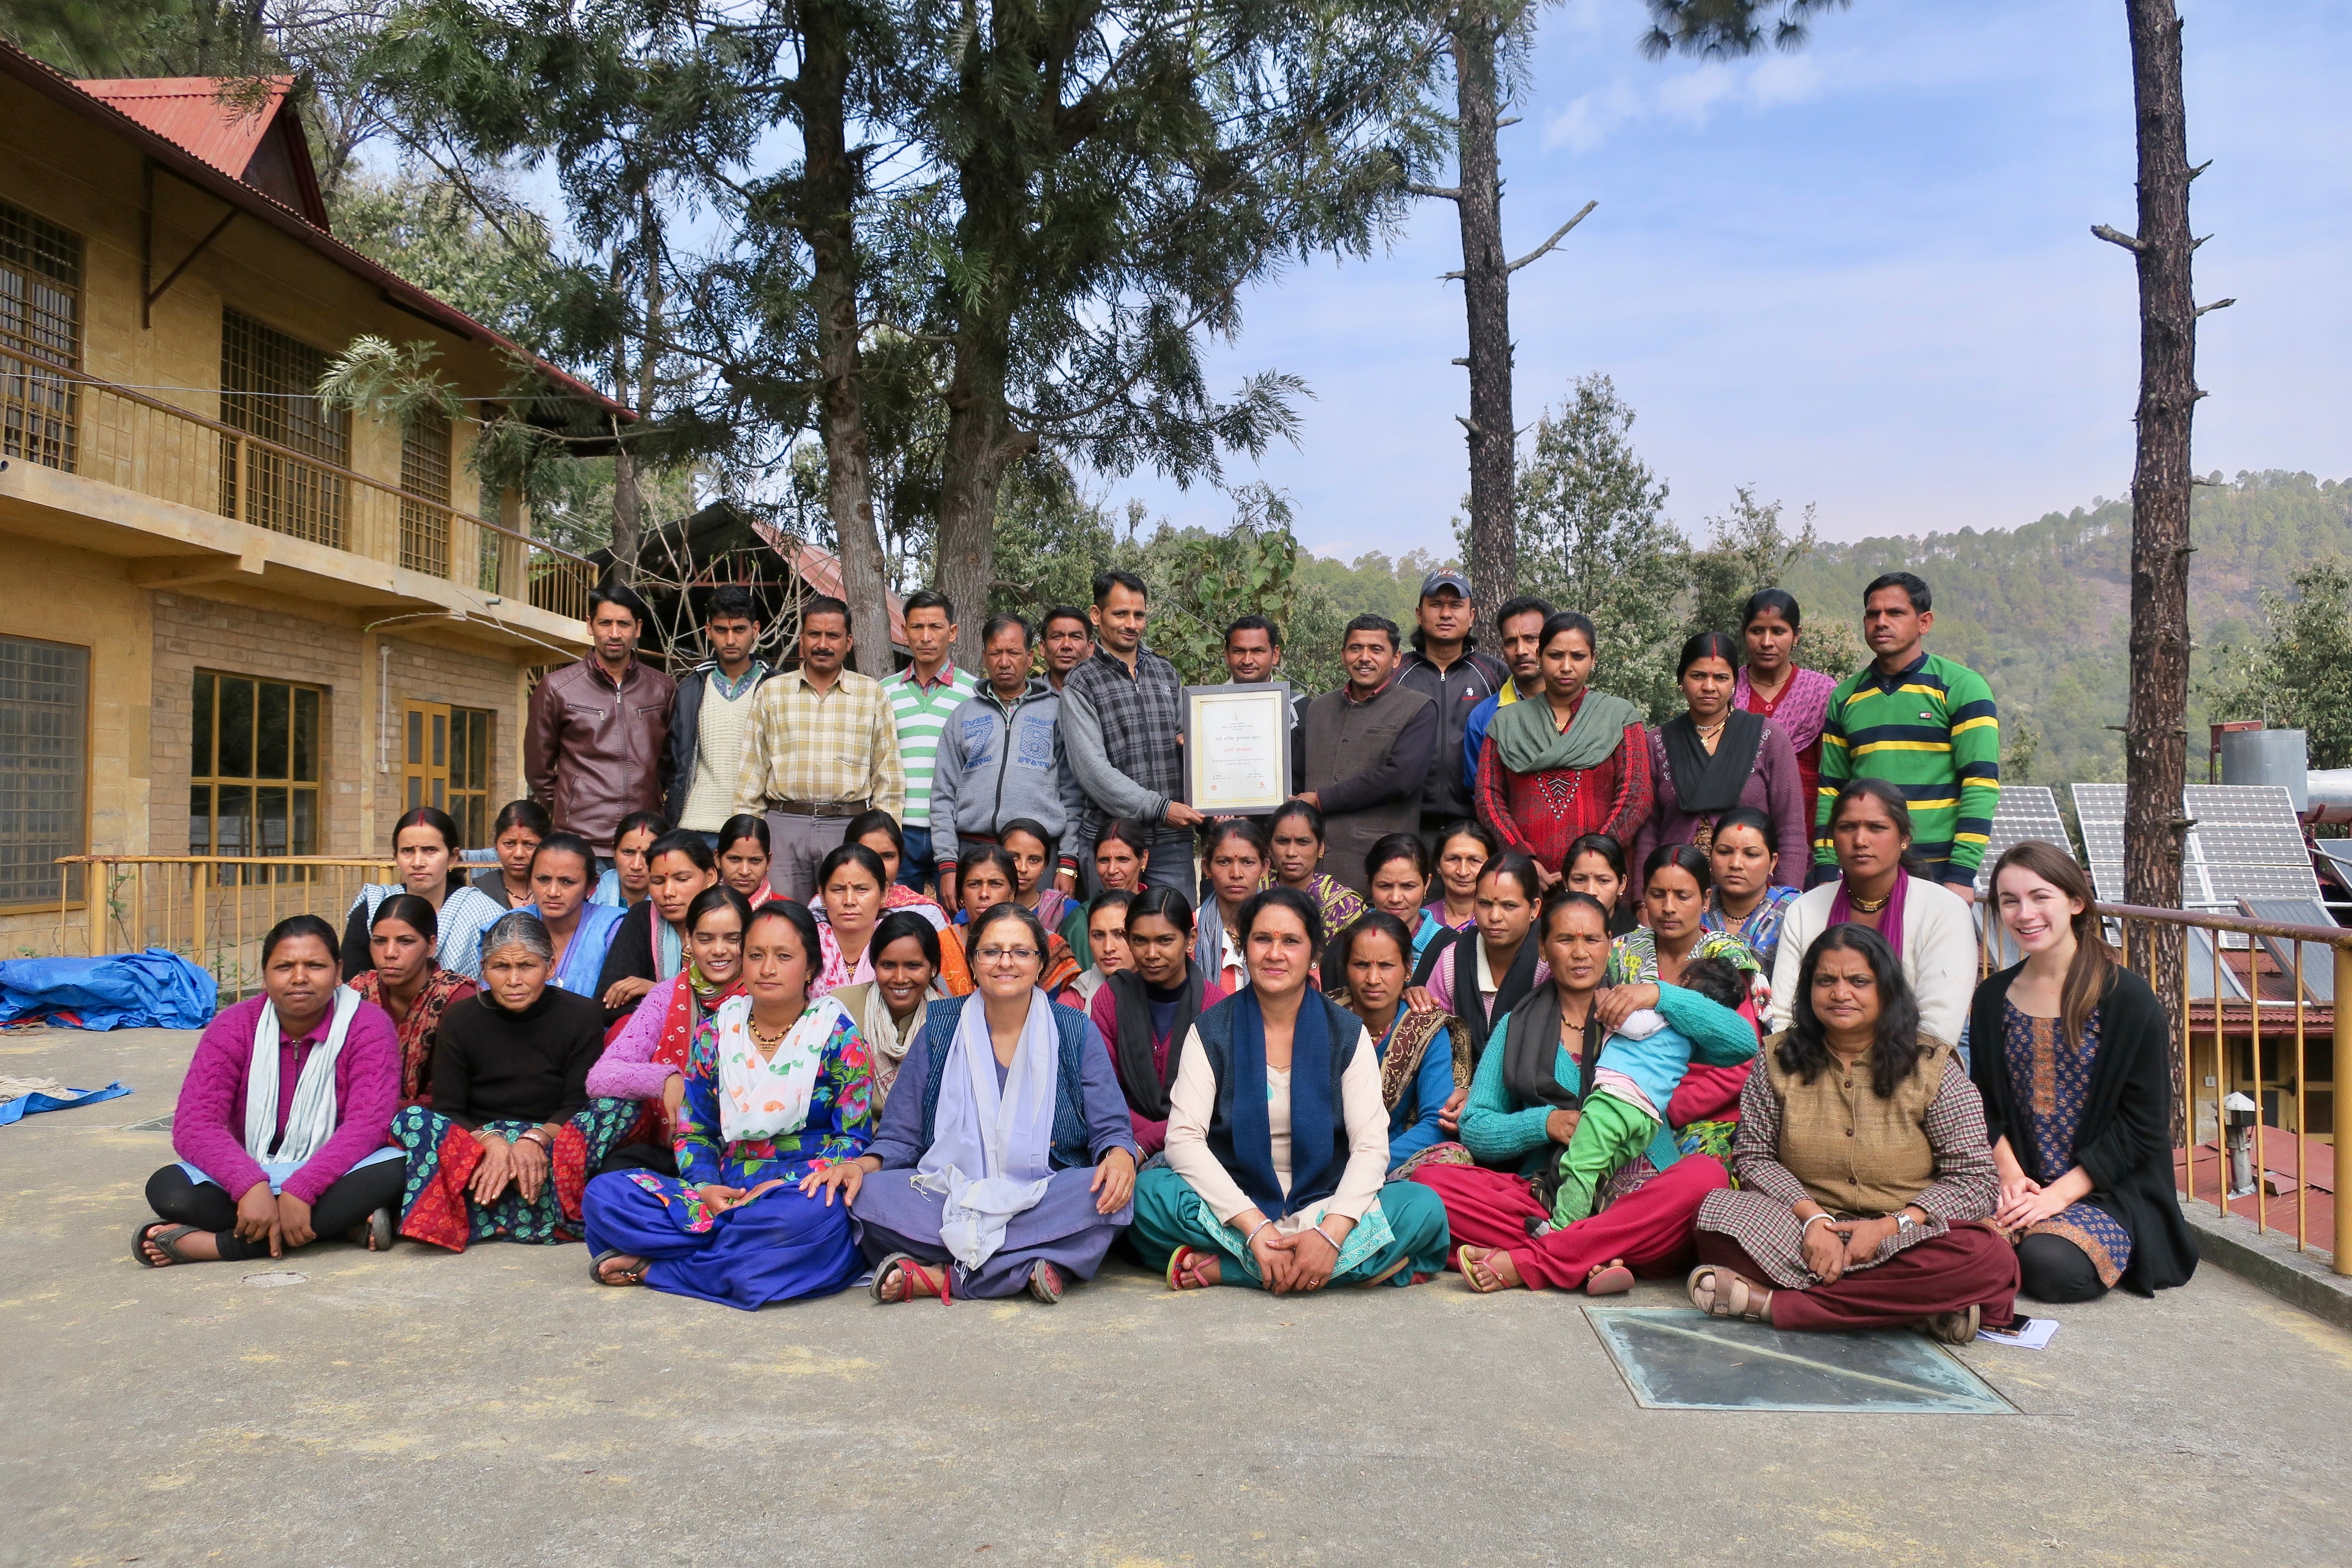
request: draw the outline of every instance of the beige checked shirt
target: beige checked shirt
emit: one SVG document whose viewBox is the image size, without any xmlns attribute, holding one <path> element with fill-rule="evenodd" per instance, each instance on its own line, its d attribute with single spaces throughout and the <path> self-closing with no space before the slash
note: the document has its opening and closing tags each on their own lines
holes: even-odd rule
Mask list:
<svg viewBox="0 0 2352 1568">
<path fill-rule="evenodd" d="M 845 668 L 830 690 L 819 693 L 798 669 L 779 674 L 760 686 L 754 710 L 746 724 L 736 809 L 759 814 L 773 800 L 829 804 L 864 800 L 898 818 L 904 810 L 905 779 L 891 706 L 877 679 Z"/>
</svg>

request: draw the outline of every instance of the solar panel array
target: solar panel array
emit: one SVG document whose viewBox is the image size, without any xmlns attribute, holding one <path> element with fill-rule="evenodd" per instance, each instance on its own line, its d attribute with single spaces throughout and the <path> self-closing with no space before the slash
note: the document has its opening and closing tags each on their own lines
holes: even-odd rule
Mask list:
<svg viewBox="0 0 2352 1568">
<path fill-rule="evenodd" d="M 2077 784 L 2071 786 L 2089 868 L 2098 897 L 2102 902 L 2125 903 L 2124 837 L 2125 785 L 2114 784 Z"/>
<path fill-rule="evenodd" d="M 2315 900 L 2242 900 L 2242 910 L 2252 918 L 2283 924 L 2329 927 L 2335 924 L 2323 905 Z M 2335 998 L 2333 950 L 2328 946 L 2306 943 L 2302 946 L 2302 973 L 2305 994 L 2314 1002 L 2331 1005 Z M 2295 942 L 2266 935 L 2257 939 L 2284 976 L 2295 973 Z"/>
<path fill-rule="evenodd" d="M 1976 886 L 1980 898 L 1988 891 L 1991 870 L 2001 854 L 2016 843 L 2037 840 L 2053 844 L 2072 857 L 2074 852 L 2051 787 L 2019 784 L 2002 788 Z"/>
<path fill-rule="evenodd" d="M 2239 900 L 2319 901 L 2319 887 L 2291 800 L 2284 785 L 2189 785 L 2184 793 L 2184 813 L 2198 824 L 2188 835 L 2183 863 L 2183 901 L 2185 908 L 2235 912 Z M 2126 902 L 2124 871 L 2125 785 L 2109 784 L 2077 784 L 2072 786 L 2095 885 L 2102 901 Z"/>
</svg>

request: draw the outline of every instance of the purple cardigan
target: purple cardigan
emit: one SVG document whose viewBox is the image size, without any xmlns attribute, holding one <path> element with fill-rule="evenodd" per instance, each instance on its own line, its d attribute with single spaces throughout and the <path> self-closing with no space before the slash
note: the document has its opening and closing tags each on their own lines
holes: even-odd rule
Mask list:
<svg viewBox="0 0 2352 1568">
<path fill-rule="evenodd" d="M 687 983 L 684 973 L 656 984 L 628 1016 L 587 1075 L 585 1089 L 592 1098 L 610 1098 L 643 1101 L 662 1099 L 668 1079 L 678 1070 L 652 1061 L 652 1055 L 661 1039 L 677 989 Z"/>
<path fill-rule="evenodd" d="M 266 995 L 236 1005 L 215 1016 L 201 1036 L 177 1099 L 173 1134 L 174 1151 L 236 1198 L 268 1177 L 244 1147 L 246 1090 L 260 1009 L 270 1005 Z M 317 1153 L 284 1182 L 280 1190 L 310 1205 L 362 1158 L 385 1145 L 393 1116 L 400 1106 L 401 1058 L 394 1023 L 381 1008 L 364 1001 L 356 1009 L 335 1068 L 339 1126 Z M 313 1046 L 324 1043 L 328 1020 L 323 1018 L 318 1029 L 298 1040 L 280 1040 L 278 1133 L 284 1131 L 301 1068 Z"/>
<path fill-rule="evenodd" d="M 1767 720 L 1753 768 L 1742 789 L 1738 804 L 1761 810 L 1775 826 L 1779 858 L 1773 879 L 1776 884 L 1801 888 L 1811 858 L 1810 802 L 1805 799 L 1800 769 L 1787 731 L 1775 721 Z M 1649 730 L 1653 809 L 1632 847 L 1630 871 L 1633 896 L 1639 898 L 1643 885 L 1642 867 L 1658 846 L 1696 842 L 1697 821 L 1681 810 L 1658 727 Z"/>
</svg>

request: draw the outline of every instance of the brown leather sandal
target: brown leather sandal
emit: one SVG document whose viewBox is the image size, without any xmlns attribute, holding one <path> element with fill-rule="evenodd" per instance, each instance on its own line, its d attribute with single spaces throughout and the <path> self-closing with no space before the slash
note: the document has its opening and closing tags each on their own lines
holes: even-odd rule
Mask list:
<svg viewBox="0 0 2352 1568">
<path fill-rule="evenodd" d="M 1735 1270 L 1720 1266 L 1701 1264 L 1686 1279 L 1686 1289 L 1693 1305 L 1713 1317 L 1769 1324 L 1770 1291 L 1753 1285 Z"/>
</svg>

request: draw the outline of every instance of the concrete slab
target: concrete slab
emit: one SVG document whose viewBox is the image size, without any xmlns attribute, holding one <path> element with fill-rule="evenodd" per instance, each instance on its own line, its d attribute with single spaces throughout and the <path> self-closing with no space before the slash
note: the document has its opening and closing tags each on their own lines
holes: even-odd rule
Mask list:
<svg viewBox="0 0 2352 1568">
<path fill-rule="evenodd" d="M 753 1314 L 587 1283 L 582 1248 L 489 1246 L 456 1258 L 405 1246 L 381 1258 L 331 1243 L 289 1263 L 305 1284 L 257 1289 L 233 1264 L 143 1271 L 127 1250 L 146 1175 L 168 1157 L 168 1136 L 120 1131 L 169 1108 L 189 1037 L 156 1035 L 0 1037 L 0 1063 L 78 1082 L 125 1078 L 137 1094 L 0 1131 L 0 1491 L 12 1504 L 0 1564 L 761 1563 L 1146 1564 L 1736 1561 L 1750 1563 L 2344 1563 L 2352 1337 L 2212 1268 L 2180 1291 L 2056 1310 L 2065 1326 L 2045 1352 L 1973 1346 L 1962 1357 L 2021 1412 L 2013 1416 L 1837 1415 L 1639 1410 L 1570 1294 L 1473 1297 L 1454 1283 L 1286 1301 L 1232 1289 L 1178 1297 L 1124 1267 L 1051 1309 L 1026 1301 L 877 1308 L 858 1295 Z M 1677 1290 L 1647 1285 L 1622 1303 L 1674 1306 Z"/>
</svg>

